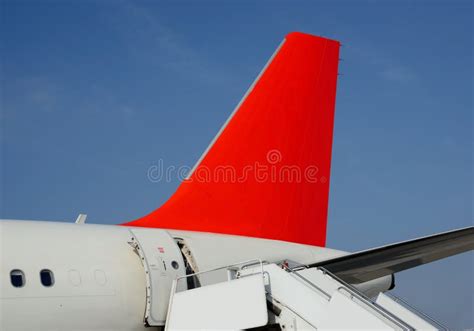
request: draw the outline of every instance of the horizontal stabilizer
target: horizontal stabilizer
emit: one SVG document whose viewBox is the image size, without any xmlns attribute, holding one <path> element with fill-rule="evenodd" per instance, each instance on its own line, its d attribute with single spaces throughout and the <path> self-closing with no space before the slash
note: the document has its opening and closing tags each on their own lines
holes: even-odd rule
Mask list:
<svg viewBox="0 0 474 331">
<path fill-rule="evenodd" d="M 368 250 L 313 264 L 309 267 L 323 267 L 340 278 L 349 283 L 354 284 L 365 282 L 431 262 L 454 255 L 469 251 L 474 249 L 474 227 L 465 228 L 438 234 Z"/>
</svg>

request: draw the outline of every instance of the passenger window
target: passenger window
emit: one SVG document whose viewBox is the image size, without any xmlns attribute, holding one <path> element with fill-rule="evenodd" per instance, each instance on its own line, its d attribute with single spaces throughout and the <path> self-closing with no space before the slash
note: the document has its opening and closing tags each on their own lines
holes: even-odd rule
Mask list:
<svg viewBox="0 0 474 331">
<path fill-rule="evenodd" d="M 79 272 L 80 271 L 72 269 L 74 270 L 69 270 L 68 275 L 69 281 L 73 286 L 77 287 L 81 285 L 81 277 Z"/>
<path fill-rule="evenodd" d="M 15 287 L 23 287 L 25 284 L 25 276 L 23 272 L 23 271 L 17 269 L 10 271 L 10 276 L 11 284 Z"/>
<path fill-rule="evenodd" d="M 50 287 L 54 285 L 54 276 L 51 270 L 45 269 L 44 269 L 40 271 L 40 277 L 42 285 L 46 287 Z"/>
</svg>

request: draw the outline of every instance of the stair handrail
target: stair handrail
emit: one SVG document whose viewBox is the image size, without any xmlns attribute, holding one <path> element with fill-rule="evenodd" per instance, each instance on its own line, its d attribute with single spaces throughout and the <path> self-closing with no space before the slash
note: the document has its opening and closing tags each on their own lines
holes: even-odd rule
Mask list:
<svg viewBox="0 0 474 331">
<path fill-rule="evenodd" d="M 392 313 L 367 297 L 353 286 L 347 283 L 323 267 L 317 268 L 332 278 L 343 285 L 338 288 L 339 291 L 342 290 L 347 292 L 351 297 L 356 297 L 360 301 L 383 317 L 385 319 L 394 324 L 402 330 L 411 331 L 415 331 L 415 329 Z"/>
<path fill-rule="evenodd" d="M 204 274 L 207 273 L 224 269 L 229 269 L 236 266 L 242 265 L 241 269 L 251 265 L 260 264 L 260 273 L 264 279 L 264 271 L 263 267 L 264 261 L 260 259 L 251 259 L 253 260 L 248 260 L 228 265 L 214 268 L 178 277 L 173 280 L 172 285 L 170 292 L 170 296 L 168 304 L 167 314 L 166 321 L 168 321 L 170 316 L 171 310 L 173 304 L 174 296 L 176 293 L 179 281 L 186 278 Z M 168 322 L 165 327 L 165 331 L 168 330 Z M 227 281 L 231 281 L 228 278 Z M 202 285 L 199 287 L 203 287 Z"/>
<path fill-rule="evenodd" d="M 398 297 L 391 293 L 386 292 L 384 295 L 388 296 L 388 297 L 402 305 L 405 308 L 416 315 L 429 321 L 431 323 L 435 325 L 438 330 L 449 331 L 449 328 L 444 325 L 440 322 L 436 320 L 432 317 L 421 311 L 399 297 Z"/>
<path fill-rule="evenodd" d="M 176 284 L 177 283 L 181 280 L 186 278 L 200 275 L 225 269 L 231 270 L 232 267 L 241 266 L 239 269 L 242 269 L 251 265 L 254 265 L 259 264 L 260 266 L 260 271 L 257 273 L 261 273 L 263 278 L 264 272 L 263 266 L 264 262 L 264 261 L 260 259 L 253 259 L 251 260 L 247 260 L 240 262 L 214 268 L 196 272 L 191 274 L 183 275 L 185 276 L 180 276 L 175 279 Z"/>
<path fill-rule="evenodd" d="M 316 330 L 317 330 L 317 327 L 311 322 L 304 317 L 300 315 L 297 311 L 287 305 L 283 302 L 274 297 L 270 292 L 266 292 L 267 300 L 270 299 L 269 301 L 272 305 L 274 300 L 276 303 L 276 304 L 280 305 L 284 307 L 290 311 Z"/>
<path fill-rule="evenodd" d="M 294 269 L 296 268 L 290 268 L 285 265 L 286 264 L 281 264 L 281 267 L 292 275 L 295 276 L 300 279 L 300 280 L 311 288 L 314 289 L 325 297 L 328 302 L 331 298 L 331 295 L 315 284 L 300 274 L 295 270 Z"/>
</svg>

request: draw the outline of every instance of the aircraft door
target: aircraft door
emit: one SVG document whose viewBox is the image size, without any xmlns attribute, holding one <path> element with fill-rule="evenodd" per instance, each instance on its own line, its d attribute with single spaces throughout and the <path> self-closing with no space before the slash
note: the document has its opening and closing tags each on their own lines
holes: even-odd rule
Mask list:
<svg viewBox="0 0 474 331">
<path fill-rule="evenodd" d="M 173 280 L 181 276 L 185 276 L 185 265 L 179 248 L 172 237 L 167 232 L 163 230 L 143 228 L 129 228 L 132 236 L 130 243 L 140 257 L 145 271 L 147 290 L 146 307 L 144 320 L 147 325 L 154 326 L 161 326 L 165 324 L 171 288 Z M 185 282 L 180 282 L 178 288 L 187 286 Z"/>
</svg>

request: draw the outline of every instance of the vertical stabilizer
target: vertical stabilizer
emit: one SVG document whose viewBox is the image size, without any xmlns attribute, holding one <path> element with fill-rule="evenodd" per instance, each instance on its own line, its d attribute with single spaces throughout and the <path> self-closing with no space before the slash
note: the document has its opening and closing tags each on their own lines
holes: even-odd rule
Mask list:
<svg viewBox="0 0 474 331">
<path fill-rule="evenodd" d="M 287 36 L 189 175 L 169 200 L 160 208 L 148 215 L 125 225 L 164 228 L 221 233 L 273 239 L 321 246 L 325 246 L 331 155 L 339 47 L 339 42 L 294 31 Z"/>
</svg>

